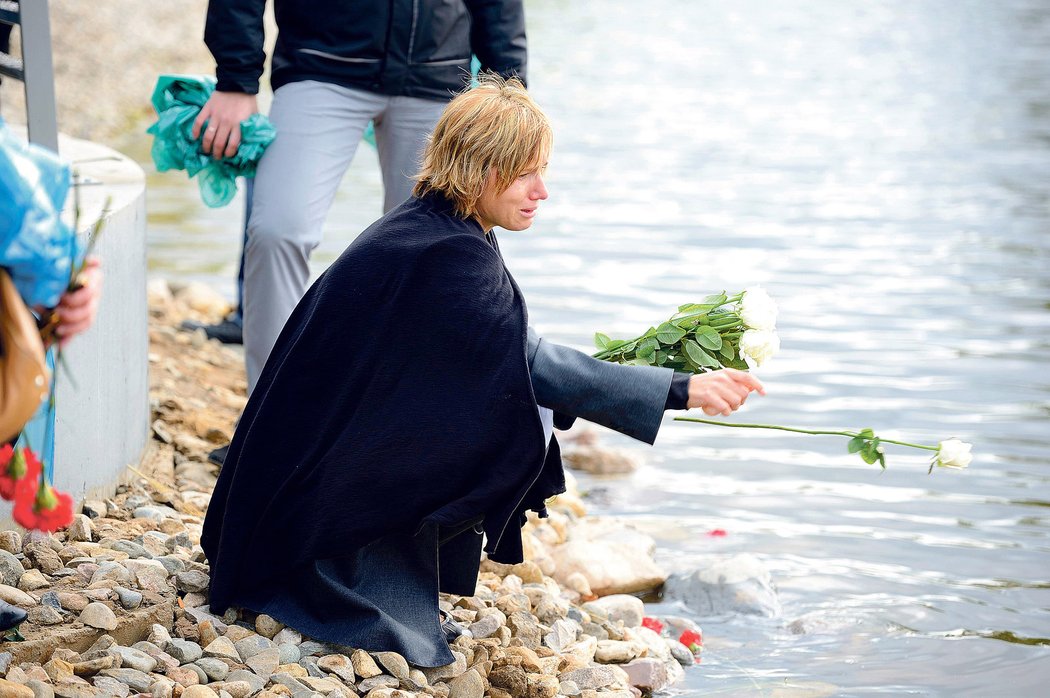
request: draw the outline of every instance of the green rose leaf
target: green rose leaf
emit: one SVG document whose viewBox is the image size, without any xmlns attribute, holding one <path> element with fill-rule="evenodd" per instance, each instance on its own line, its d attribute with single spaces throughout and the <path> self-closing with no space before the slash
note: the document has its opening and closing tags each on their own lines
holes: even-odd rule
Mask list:
<svg viewBox="0 0 1050 698">
<path fill-rule="evenodd" d="M 852 454 L 861 451 L 862 448 L 864 448 L 866 441 L 863 437 L 858 435 L 854 437 L 849 441 L 848 446 L 848 452 Z"/>
<path fill-rule="evenodd" d="M 736 350 L 733 344 L 729 341 L 724 341 L 719 351 L 720 355 L 726 359 L 732 361 L 736 356 Z"/>
<path fill-rule="evenodd" d="M 596 347 L 601 350 L 608 350 L 609 348 L 610 338 L 606 335 L 599 332 L 596 332 L 594 336 L 594 343 Z"/>
<path fill-rule="evenodd" d="M 663 324 L 658 328 L 656 337 L 661 343 L 669 346 L 673 345 L 682 339 L 686 335 L 686 331 L 668 322 Z"/>
<path fill-rule="evenodd" d="M 713 350 L 719 350 L 723 343 L 718 331 L 709 326 L 701 326 L 696 329 L 694 335 L 698 344 L 706 349 Z"/>
<path fill-rule="evenodd" d="M 686 353 L 689 358 L 698 365 L 711 368 L 720 368 L 721 364 L 707 353 L 699 344 L 691 340 L 686 340 L 683 345 Z"/>
</svg>

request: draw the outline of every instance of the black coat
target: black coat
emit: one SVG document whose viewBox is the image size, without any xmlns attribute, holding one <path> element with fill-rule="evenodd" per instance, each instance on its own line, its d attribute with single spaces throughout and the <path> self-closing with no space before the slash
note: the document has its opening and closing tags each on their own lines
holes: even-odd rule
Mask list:
<svg viewBox="0 0 1050 698">
<path fill-rule="evenodd" d="M 447 100 L 462 89 L 469 77 L 471 53 L 476 54 L 483 69 L 526 80 L 526 41 L 522 0 L 275 0 L 274 7 L 279 31 L 270 70 L 273 90 L 289 82 L 313 80 L 385 94 Z M 210 0 L 204 38 L 217 63 L 218 90 L 256 93 L 264 65 L 263 38 L 263 13 L 265 0 Z"/>
<path fill-rule="evenodd" d="M 557 443 L 546 449 L 526 357 L 527 313 L 520 291 L 476 222 L 455 217 L 450 203 L 438 194 L 408 200 L 367 229 L 317 281 L 296 308 L 275 345 L 238 426 L 208 510 L 201 543 L 211 563 L 211 603 L 220 610 L 232 603 L 240 579 L 258 585 L 282 570 L 259 564 L 277 549 L 290 566 L 349 554 L 391 532 L 413 533 L 425 522 L 450 526 L 482 516 L 490 558 L 509 563 L 521 561 L 520 524 L 527 509 L 543 510 L 544 499 L 565 489 Z"/>
</svg>

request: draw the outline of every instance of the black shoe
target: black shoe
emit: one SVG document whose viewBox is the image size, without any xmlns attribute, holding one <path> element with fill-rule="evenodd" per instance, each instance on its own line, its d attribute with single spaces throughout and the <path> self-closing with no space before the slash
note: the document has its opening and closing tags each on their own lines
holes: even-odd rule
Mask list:
<svg viewBox="0 0 1050 698">
<path fill-rule="evenodd" d="M 18 632 L 18 626 L 26 619 L 27 615 L 26 611 L 5 601 L 0 600 L 0 632 L 4 632 L 13 631 L 12 635 L 13 639 L 24 639 Z"/>
<path fill-rule="evenodd" d="M 444 633 L 447 642 L 452 643 L 457 637 L 462 636 L 472 639 L 473 635 L 470 630 L 452 619 L 445 613 L 439 610 L 441 628 Z"/>
<path fill-rule="evenodd" d="M 228 317 L 216 324 L 207 324 L 192 320 L 186 320 L 181 323 L 181 328 L 188 331 L 195 331 L 202 328 L 209 339 L 216 339 L 224 344 L 243 344 L 243 332 L 241 323 Z"/>
<path fill-rule="evenodd" d="M 214 464 L 221 466 L 223 465 L 228 453 L 231 444 L 227 444 L 212 451 L 208 455 L 208 461 Z"/>
</svg>

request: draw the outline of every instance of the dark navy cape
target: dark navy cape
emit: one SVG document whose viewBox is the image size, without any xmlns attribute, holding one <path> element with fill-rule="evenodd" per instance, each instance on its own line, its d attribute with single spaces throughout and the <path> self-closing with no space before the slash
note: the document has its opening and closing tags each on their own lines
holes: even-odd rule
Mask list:
<svg viewBox="0 0 1050 698">
<path fill-rule="evenodd" d="M 307 292 L 283 329 L 243 413 L 218 480 L 204 524 L 201 544 L 211 564 L 210 606 L 219 613 L 245 596 L 264 596 L 267 588 L 286 589 L 300 571 L 322 560 L 351 558 L 387 535 L 412 536 L 427 528 L 451 527 L 481 518 L 490 559 L 511 563 L 522 561 L 520 527 L 527 509 L 542 511 L 545 498 L 565 490 L 557 442 L 545 443 L 526 358 L 527 312 L 521 293 L 477 221 L 460 219 L 444 196 L 433 194 L 406 201 L 363 232 Z"/>
</svg>

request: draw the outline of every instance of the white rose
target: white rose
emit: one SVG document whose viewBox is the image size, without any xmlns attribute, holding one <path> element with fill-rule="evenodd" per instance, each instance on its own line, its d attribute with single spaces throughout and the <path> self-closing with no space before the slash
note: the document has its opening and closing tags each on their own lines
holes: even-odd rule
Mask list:
<svg viewBox="0 0 1050 698">
<path fill-rule="evenodd" d="M 942 467 L 957 468 L 965 468 L 972 462 L 971 444 L 953 438 L 939 443 L 936 459 L 937 465 Z"/>
<path fill-rule="evenodd" d="M 755 366 L 760 366 L 766 361 L 774 356 L 780 350 L 780 341 L 778 336 L 775 332 L 767 330 L 749 330 L 744 332 L 740 339 L 739 351 L 753 362 Z"/>
<path fill-rule="evenodd" d="M 750 329 L 771 331 L 775 328 L 778 312 L 777 304 L 761 286 L 756 286 L 745 289 L 741 302 L 739 314 L 745 325 Z"/>
</svg>

